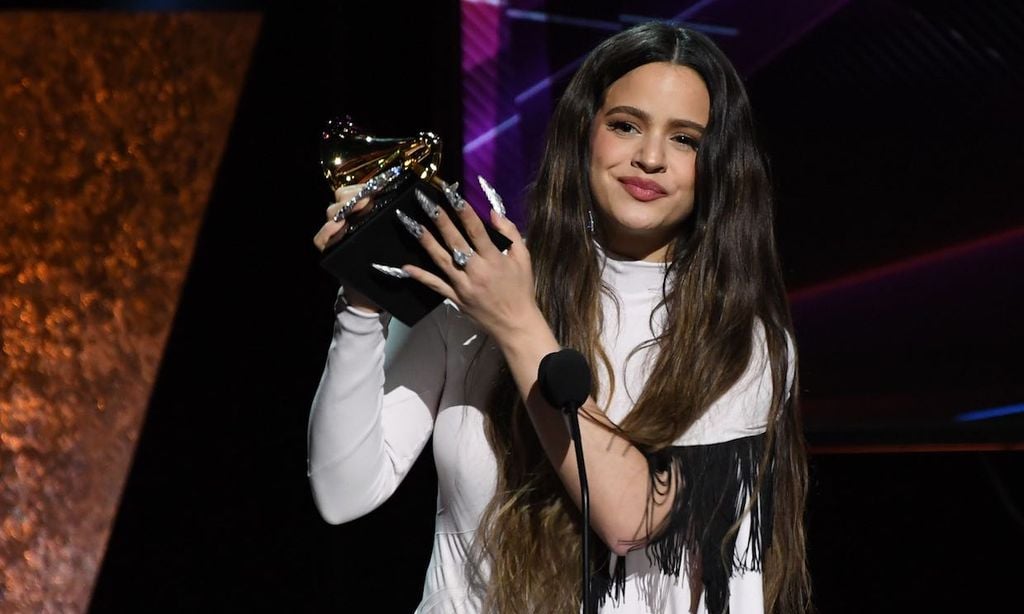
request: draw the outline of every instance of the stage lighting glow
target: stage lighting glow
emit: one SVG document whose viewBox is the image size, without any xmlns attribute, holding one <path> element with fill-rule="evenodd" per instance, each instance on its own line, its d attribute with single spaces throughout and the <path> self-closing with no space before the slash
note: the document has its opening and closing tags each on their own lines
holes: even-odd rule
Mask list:
<svg viewBox="0 0 1024 614">
<path fill-rule="evenodd" d="M 1024 403 L 1012 405 L 962 413 L 955 418 L 955 422 L 968 422 L 984 420 L 1024 413 Z"/>
</svg>

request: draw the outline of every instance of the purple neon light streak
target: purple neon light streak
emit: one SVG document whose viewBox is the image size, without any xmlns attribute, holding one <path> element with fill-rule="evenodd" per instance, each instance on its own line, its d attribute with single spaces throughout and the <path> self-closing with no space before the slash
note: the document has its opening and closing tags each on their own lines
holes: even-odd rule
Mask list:
<svg viewBox="0 0 1024 614">
<path fill-rule="evenodd" d="M 498 56 L 501 49 L 500 40 L 501 14 L 503 7 L 474 2 L 463 2 L 461 7 L 462 29 L 463 115 L 463 130 L 465 142 L 470 142 L 493 127 L 498 114 Z M 492 165 L 485 162 L 490 158 L 493 162 L 493 156 L 480 156 L 476 160 L 477 164 L 471 170 L 467 160 L 466 173 L 467 178 L 491 169 Z M 470 187 L 470 182 L 463 182 L 465 191 Z M 471 202 L 479 202 L 479 198 L 470 197 Z"/>
<path fill-rule="evenodd" d="M 464 174 L 462 189 L 468 201 L 482 214 L 486 213 L 486 201 L 476 179 L 478 175 L 486 178 L 503 194 L 509 194 L 509 178 L 518 181 L 518 176 L 509 177 L 508 170 L 522 167 L 515 141 L 502 138 L 500 151 L 496 137 L 511 130 L 511 137 L 517 137 L 514 127 L 518 120 L 512 101 L 515 93 L 511 91 L 510 68 L 507 58 L 507 42 L 509 38 L 503 14 L 506 8 L 503 2 L 489 3 L 463 1 L 461 5 L 462 24 L 463 118 L 463 150 Z M 520 211 L 512 210 L 509 216 L 514 220 L 521 219 Z"/>
</svg>

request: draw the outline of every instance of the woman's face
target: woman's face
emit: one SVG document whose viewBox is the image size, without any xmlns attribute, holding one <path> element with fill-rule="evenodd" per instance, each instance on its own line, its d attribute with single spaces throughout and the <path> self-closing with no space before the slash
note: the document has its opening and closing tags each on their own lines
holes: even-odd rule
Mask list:
<svg viewBox="0 0 1024 614">
<path fill-rule="evenodd" d="M 665 62 L 656 62 L 640 66 L 627 73 L 609 86 L 591 128 L 590 184 L 608 251 L 637 260 L 662 261 L 678 226 L 692 213 L 694 200 L 696 151 L 709 119 L 710 97 L 703 80 L 693 69 Z"/>
</svg>

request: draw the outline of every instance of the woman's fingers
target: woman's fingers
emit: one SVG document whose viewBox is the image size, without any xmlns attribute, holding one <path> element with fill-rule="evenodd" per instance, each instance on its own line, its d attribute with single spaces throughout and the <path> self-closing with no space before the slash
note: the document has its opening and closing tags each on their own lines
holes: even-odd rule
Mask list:
<svg viewBox="0 0 1024 614">
<path fill-rule="evenodd" d="M 492 241 L 483 222 L 476 212 L 458 192 L 458 183 L 443 184 L 443 191 L 446 197 L 466 231 L 471 244 L 483 257 L 489 257 L 498 253 Z"/>
<path fill-rule="evenodd" d="M 491 214 L 491 222 L 494 227 L 511 241 L 513 245 L 518 244 L 522 247 L 524 242 L 522 237 L 516 225 L 503 214 L 497 211 L 492 209 Z"/>
<path fill-rule="evenodd" d="M 527 270 L 531 270 L 531 264 L 529 252 L 526 248 L 525 242 L 518 229 L 514 223 L 497 210 L 491 210 L 491 223 L 497 230 L 511 241 L 510 245 L 504 253 L 521 267 Z"/>
<path fill-rule="evenodd" d="M 445 243 L 455 243 L 447 245 L 441 243 L 429 232 L 424 232 L 421 238 L 421 243 L 431 258 L 441 269 L 450 282 L 454 283 L 459 274 L 463 273 L 462 269 L 466 263 L 458 265 L 452 255 L 456 249 L 463 254 L 470 254 L 474 251 L 461 237 L 457 240 L 445 236 Z M 450 227 L 450 231 L 458 232 L 451 223 L 443 211 L 440 215 L 446 219 L 441 224 L 445 223 Z"/>
<path fill-rule="evenodd" d="M 352 213 L 367 205 L 370 199 L 385 189 L 404 173 L 402 164 L 395 164 L 370 178 L 363 184 L 358 184 L 358 189 L 351 193 L 347 192 L 343 194 L 348 200 L 337 199 L 343 204 L 335 210 L 331 219 L 336 222 L 347 217 Z M 335 197 L 339 196 L 338 190 Z"/>
<path fill-rule="evenodd" d="M 344 220 L 337 222 L 328 220 L 315 235 L 313 241 L 319 251 L 323 251 L 336 240 L 343 236 L 343 231 L 347 224 Z"/>
<path fill-rule="evenodd" d="M 414 194 L 421 207 L 437 228 L 444 242 L 444 247 L 450 252 L 457 250 L 464 254 L 474 251 L 474 244 L 465 238 L 452 221 L 447 212 L 440 206 L 435 203 L 421 190 L 417 189 Z"/>
<path fill-rule="evenodd" d="M 534 287 L 529 254 L 515 225 L 503 215 L 501 208 L 493 206 L 491 218 L 495 227 L 513 242 L 506 255 L 499 253 L 489 236 L 483 222 L 453 190 L 454 186 L 446 186 L 445 193 L 456 212 L 450 213 L 429 198 L 426 191 L 416 193 L 416 198 L 427 217 L 436 229 L 429 229 L 398 209 L 398 217 L 415 238 L 439 270 L 428 271 L 409 264 L 401 268 L 413 279 L 455 303 L 461 310 L 491 332 L 500 330 L 532 304 Z M 465 237 L 456 224 L 456 215 L 465 229 Z"/>
<path fill-rule="evenodd" d="M 365 184 L 353 184 L 351 185 L 343 186 L 336 189 L 334 192 L 335 201 L 340 202 L 344 202 L 357 193 Z"/>
<path fill-rule="evenodd" d="M 362 209 L 368 205 L 372 195 L 365 195 L 365 188 L 366 184 L 355 184 L 350 186 L 346 186 L 335 190 L 335 194 L 336 202 L 327 207 L 326 214 L 329 221 L 339 222 L 349 215 Z M 344 211 L 344 213 L 338 213 Z"/>
<path fill-rule="evenodd" d="M 347 224 L 345 219 L 353 213 L 360 211 L 369 204 L 370 200 L 377 191 L 367 190 L 368 183 L 364 184 L 354 184 L 336 189 L 334 193 L 336 202 L 330 204 L 326 209 L 327 222 L 317 233 L 314 237 L 314 244 L 320 251 L 324 251 L 334 241 L 340 239 Z"/>
<path fill-rule="evenodd" d="M 330 204 L 326 209 L 326 222 L 314 236 L 313 241 L 317 249 L 322 252 L 335 240 L 340 239 L 347 224 L 343 216 L 338 216 L 338 213 L 355 194 L 359 192 L 362 184 L 350 185 L 335 190 L 335 195 L 337 202 Z M 367 204 L 368 198 L 357 203 L 353 209 L 357 210 Z"/>
<path fill-rule="evenodd" d="M 406 230 L 415 237 L 431 259 L 439 266 L 444 274 L 451 280 L 458 271 L 454 264 L 448 247 L 443 245 L 424 227 L 399 209 L 396 209 L 396 213 Z"/>
<path fill-rule="evenodd" d="M 507 217 L 505 205 L 498 192 L 480 175 L 478 181 L 490 206 L 490 217 L 491 225 L 510 240 L 514 245 L 518 243 L 519 247 L 516 251 L 528 255 L 524 247 L 522 237 L 515 225 Z M 460 216 L 469 234 L 475 244 L 486 245 L 496 251 L 485 226 L 474 211 L 470 211 L 468 216 Z M 513 250 L 510 246 L 509 253 Z"/>
</svg>

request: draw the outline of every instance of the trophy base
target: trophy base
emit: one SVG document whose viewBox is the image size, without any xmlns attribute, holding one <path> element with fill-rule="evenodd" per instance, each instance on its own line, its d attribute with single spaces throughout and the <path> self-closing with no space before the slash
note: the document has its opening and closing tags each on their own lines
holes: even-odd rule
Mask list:
<svg viewBox="0 0 1024 614">
<path fill-rule="evenodd" d="M 435 203 L 443 207 L 465 237 L 466 233 L 443 193 L 437 188 L 421 179 L 410 182 L 406 181 L 395 191 L 377 198 L 373 204 L 374 210 L 365 221 L 361 221 L 336 243 L 326 249 L 320 264 L 344 285 L 355 289 L 408 326 L 412 326 L 443 302 L 444 297 L 414 280 L 393 278 L 376 271 L 370 263 L 396 267 L 411 264 L 445 278 L 444 274 L 418 242 L 402 225 L 395 212 L 399 209 L 418 222 L 444 246 L 440 235 L 417 201 L 413 190 L 419 189 Z M 506 250 L 512 241 L 488 225 L 487 231 L 498 250 Z"/>
</svg>

